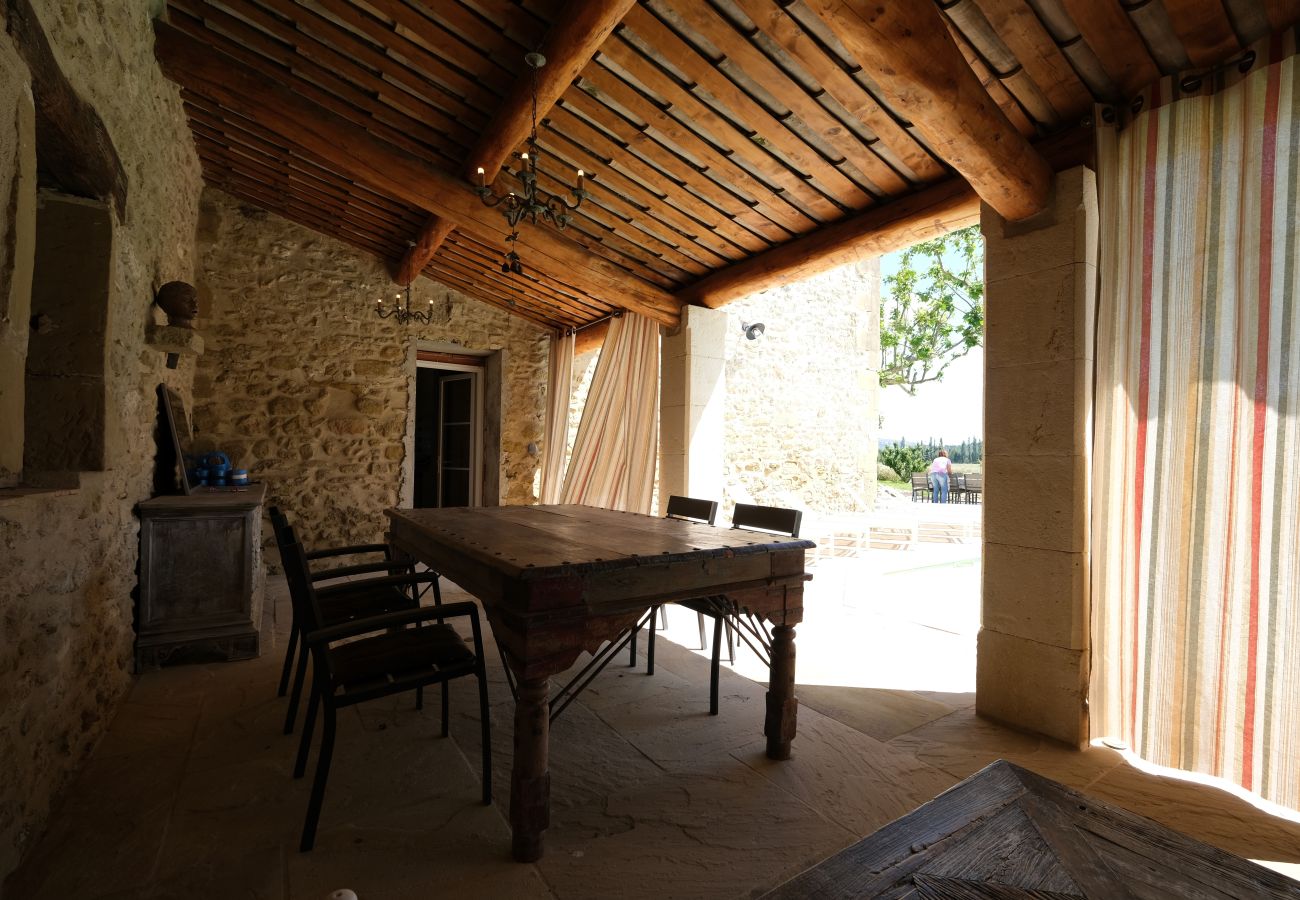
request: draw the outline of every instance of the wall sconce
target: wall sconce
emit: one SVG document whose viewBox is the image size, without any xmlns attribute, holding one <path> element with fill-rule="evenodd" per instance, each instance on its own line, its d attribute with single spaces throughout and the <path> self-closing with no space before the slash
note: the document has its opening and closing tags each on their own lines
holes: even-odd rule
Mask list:
<svg viewBox="0 0 1300 900">
<path fill-rule="evenodd" d="M 742 331 L 747 340 L 752 341 L 756 340 L 765 333 L 765 325 L 762 323 L 754 323 L 752 324 L 742 323 Z"/>
</svg>

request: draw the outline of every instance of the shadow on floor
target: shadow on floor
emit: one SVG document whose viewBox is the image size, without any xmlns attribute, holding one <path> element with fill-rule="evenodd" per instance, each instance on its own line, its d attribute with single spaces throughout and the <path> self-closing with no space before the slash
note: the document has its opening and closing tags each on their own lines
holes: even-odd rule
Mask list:
<svg viewBox="0 0 1300 900">
<path fill-rule="evenodd" d="M 44 835 L 4 887 L 11 898 L 320 898 L 347 886 L 367 900 L 443 895 L 485 897 L 746 897 L 762 893 L 924 802 L 1000 757 L 1238 854 L 1300 863 L 1300 825 L 1267 816 L 1229 793 L 1139 773 L 1107 749 L 1078 752 L 976 718 L 972 694 L 800 685 L 799 733 L 789 762 L 767 761 L 762 736 L 764 686 L 727 670 L 723 674 L 721 715 L 707 716 L 707 660 L 661 638 L 654 678 L 616 662 L 552 727 L 552 814 L 545 857 L 533 866 L 512 863 L 507 819 L 513 707 L 498 660 L 492 659 L 491 684 L 496 802 L 489 808 L 479 803 L 477 704 L 472 683 L 452 685 L 452 738 L 440 739 L 436 701 L 417 713 L 408 697 L 389 698 L 340 717 L 338 743 L 315 851 L 296 852 L 309 784 L 289 777 L 296 740 L 279 733 L 285 702 L 274 697 L 281 649 L 249 662 L 176 667 L 142 675 L 93 757 L 64 796 Z M 283 582 L 272 581 L 271 596 L 283 605 Z"/>
</svg>

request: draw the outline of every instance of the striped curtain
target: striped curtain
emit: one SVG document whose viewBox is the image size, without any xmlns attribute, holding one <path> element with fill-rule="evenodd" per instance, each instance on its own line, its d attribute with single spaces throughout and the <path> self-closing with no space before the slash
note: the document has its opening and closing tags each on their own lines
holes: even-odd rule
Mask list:
<svg viewBox="0 0 1300 900">
<path fill-rule="evenodd" d="M 613 320 L 602 347 L 579 425 L 562 495 L 564 502 L 643 513 L 651 513 L 658 450 L 660 342 L 659 327 L 653 320 L 631 313 L 626 313 Z"/>
<path fill-rule="evenodd" d="M 1100 255 L 1094 472 L 1092 597 L 1094 646 L 1091 718 L 1094 737 L 1119 737 L 1150 762 L 1222 777 L 1279 804 L 1300 809 L 1300 404 L 1300 77 L 1292 32 L 1257 46 L 1258 59 L 1244 76 L 1232 67 L 1199 87 L 1166 79 L 1144 94 L 1142 110 L 1120 129 L 1099 128 Z"/>
<path fill-rule="evenodd" d="M 575 342 L 575 332 L 555 333 L 551 340 L 548 376 L 547 406 L 545 415 L 540 498 L 543 504 L 560 503 L 563 487 L 563 476 L 568 439 L 569 415 Z"/>
</svg>

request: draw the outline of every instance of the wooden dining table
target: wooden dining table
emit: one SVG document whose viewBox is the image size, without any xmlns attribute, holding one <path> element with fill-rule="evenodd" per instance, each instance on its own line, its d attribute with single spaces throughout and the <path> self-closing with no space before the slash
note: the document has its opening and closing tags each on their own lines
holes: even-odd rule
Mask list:
<svg viewBox="0 0 1300 900">
<path fill-rule="evenodd" d="M 723 595 L 770 624 L 772 632 L 771 673 L 764 726 L 768 757 L 787 760 L 796 728 L 794 627 L 802 620 L 806 552 L 813 542 L 583 506 L 563 505 L 426 509 L 389 509 L 389 540 L 395 550 L 429 566 L 480 600 L 517 685 L 510 806 L 513 855 L 518 861 L 534 861 L 542 856 L 544 834 L 549 822 L 549 722 L 550 678 L 570 669 L 582 652 L 593 653 L 634 625 L 654 605 L 694 597 Z"/>
</svg>

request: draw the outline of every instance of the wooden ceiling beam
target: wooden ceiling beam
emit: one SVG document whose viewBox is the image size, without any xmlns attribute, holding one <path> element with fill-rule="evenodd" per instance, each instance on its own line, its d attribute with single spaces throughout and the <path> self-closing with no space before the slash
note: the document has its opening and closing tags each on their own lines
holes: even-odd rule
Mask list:
<svg viewBox="0 0 1300 900">
<path fill-rule="evenodd" d="M 164 72 L 175 81 L 290 140 L 345 177 L 414 206 L 455 221 L 457 226 L 498 242 L 508 233 L 502 216 L 484 206 L 470 186 L 289 91 L 273 79 L 226 56 L 161 20 L 155 22 L 155 54 Z M 615 264 L 571 242 L 548 229 L 533 228 L 519 243 L 527 264 L 572 282 L 580 280 L 584 291 L 671 326 L 680 320 L 680 303 L 669 292 L 636 277 Z"/>
<path fill-rule="evenodd" d="M 566 5 L 563 17 L 553 23 L 539 51 L 547 61 L 542 68 L 523 72 L 515 81 L 506 97 L 470 152 L 463 173 L 466 180 L 476 184 L 479 166 L 485 171 L 487 183 L 492 183 L 511 153 L 531 134 L 533 122 L 534 78 L 537 119 L 544 119 L 637 0 L 572 0 Z"/>
<path fill-rule="evenodd" d="M 565 9 L 565 16 L 553 24 L 540 50 L 546 61 L 546 66 L 520 75 L 469 153 L 464 174 L 470 184 L 476 184 L 480 166 L 488 183 L 493 181 L 512 152 L 532 131 L 535 113 L 538 119 L 545 116 L 571 84 L 636 0 L 574 0 Z M 419 272 L 436 252 L 442 240 L 453 226 L 436 215 L 428 220 L 399 264 L 395 278 L 410 272 Z"/>
<path fill-rule="evenodd" d="M 914 126 L 932 148 L 972 185 L 979 196 L 1008 220 L 1020 221 L 1046 208 L 1052 170 L 986 92 L 950 35 L 938 7 L 930 0 L 899 0 L 886 4 L 861 0 L 807 0 L 809 5 L 866 70 L 894 108 L 906 110 Z"/>
<path fill-rule="evenodd" d="M 804 279 L 838 266 L 888 253 L 978 222 L 981 203 L 973 190 L 962 179 L 954 178 L 901 199 L 854 216 L 712 274 L 676 293 L 681 301 L 716 308 L 779 285 Z"/>
<path fill-rule="evenodd" d="M 403 285 L 410 284 L 418 275 L 455 228 L 455 223 L 442 217 L 435 215 L 428 219 L 395 268 L 393 275 L 394 282 Z"/>
</svg>

